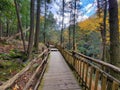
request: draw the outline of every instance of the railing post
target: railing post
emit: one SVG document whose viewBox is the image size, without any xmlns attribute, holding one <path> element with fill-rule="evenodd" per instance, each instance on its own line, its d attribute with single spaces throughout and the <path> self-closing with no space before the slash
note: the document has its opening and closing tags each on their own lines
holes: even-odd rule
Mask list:
<svg viewBox="0 0 120 90">
<path fill-rule="evenodd" d="M 92 80 L 93 76 L 92 78 L 93 72 L 93 67 L 91 65 L 90 70 L 90 75 L 89 86 L 89 90 L 93 90 L 91 89 L 92 85 Z"/>
<path fill-rule="evenodd" d="M 44 59 L 45 55 L 43 53 L 42 57 L 42 61 Z M 44 52 L 44 47 L 42 47 L 42 52 Z"/>
<path fill-rule="evenodd" d="M 120 89 L 120 81 L 116 79 L 118 78 L 111 76 L 113 75 L 110 75 L 109 71 L 110 69 L 114 71 L 118 74 L 120 73 L 120 69 L 108 63 L 106 63 L 102 61 L 89 57 L 80 53 L 78 53 L 74 51 L 71 52 L 70 50 L 69 52 L 63 47 L 59 47 L 60 50 L 62 54 L 65 58 L 66 60 L 70 65 L 72 70 L 75 71 L 75 75 L 77 78 L 77 74 L 79 76 L 78 80 L 82 86 L 83 86 L 85 90 L 93 90 L 94 87 L 94 90 L 98 90 L 96 89 L 101 88 L 101 90 L 118 90 L 119 87 Z M 98 82 L 100 81 L 101 83 Z M 103 73 L 103 77 L 102 75 Z"/>
<path fill-rule="evenodd" d="M 72 51 L 73 63 L 73 67 L 75 70 L 75 53 L 76 52 Z"/>
</svg>

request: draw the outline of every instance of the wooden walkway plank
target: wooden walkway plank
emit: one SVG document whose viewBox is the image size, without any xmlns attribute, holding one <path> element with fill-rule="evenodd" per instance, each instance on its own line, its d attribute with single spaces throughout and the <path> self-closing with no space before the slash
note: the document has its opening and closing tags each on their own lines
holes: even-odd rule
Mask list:
<svg viewBox="0 0 120 90">
<path fill-rule="evenodd" d="M 42 83 L 43 83 L 42 89 L 38 89 L 41 90 L 82 90 L 75 78 L 72 72 L 65 61 L 63 57 L 60 53 L 59 51 L 53 51 L 55 50 L 51 51 L 50 55 L 49 62 L 47 69 L 47 71 L 46 71 L 44 76 L 43 77 Z"/>
</svg>

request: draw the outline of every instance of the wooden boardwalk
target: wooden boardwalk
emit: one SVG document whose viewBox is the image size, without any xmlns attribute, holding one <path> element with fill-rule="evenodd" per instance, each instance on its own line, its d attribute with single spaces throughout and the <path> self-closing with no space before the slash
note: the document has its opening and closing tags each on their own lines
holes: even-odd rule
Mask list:
<svg viewBox="0 0 120 90">
<path fill-rule="evenodd" d="M 78 84 L 72 72 L 65 61 L 63 57 L 60 53 L 61 52 L 57 51 L 53 50 L 55 51 L 51 51 L 48 65 L 47 70 L 45 73 L 43 77 L 42 84 L 42 88 L 39 88 L 39 90 L 82 90 Z"/>
</svg>

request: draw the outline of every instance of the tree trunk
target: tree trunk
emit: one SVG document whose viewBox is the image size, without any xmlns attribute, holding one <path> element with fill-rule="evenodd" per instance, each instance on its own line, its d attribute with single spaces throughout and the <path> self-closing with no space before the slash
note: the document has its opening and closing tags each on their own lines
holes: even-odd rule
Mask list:
<svg viewBox="0 0 120 90">
<path fill-rule="evenodd" d="M 73 35 L 73 50 L 77 49 L 76 48 L 75 43 L 75 38 L 76 26 L 76 12 L 75 14 L 76 10 L 76 0 L 74 0 L 74 22 Z"/>
<path fill-rule="evenodd" d="M 34 5 L 35 1 L 33 0 L 31 0 L 31 4 L 30 15 L 30 33 L 28 47 L 28 51 L 27 49 L 28 55 L 28 57 L 29 59 L 32 52 L 33 45 L 34 39 Z"/>
<path fill-rule="evenodd" d="M 2 24 L 0 20 L 0 39 L 2 36 Z"/>
<path fill-rule="evenodd" d="M 1 18 L 0 19 L 0 39 L 2 36 L 2 25 Z M 1 17 L 1 13 L 0 16 Z"/>
<path fill-rule="evenodd" d="M 7 25 L 6 32 L 6 37 L 9 37 L 9 22 L 7 20 L 6 25 Z"/>
<path fill-rule="evenodd" d="M 36 24 L 36 28 L 35 37 L 35 41 L 34 46 L 37 51 L 38 51 L 39 39 L 40 26 L 40 0 L 37 0 L 37 11 Z"/>
<path fill-rule="evenodd" d="M 107 10 L 107 2 L 108 1 L 104 0 L 105 2 L 104 12 L 103 23 L 103 30 L 101 30 L 102 36 L 102 37 L 103 51 L 102 60 L 106 62 L 108 62 L 106 56 L 107 58 L 106 54 L 107 56 L 106 51 L 107 53 L 106 46 L 106 24 Z"/>
<path fill-rule="evenodd" d="M 15 0 L 14 1 L 16 10 L 18 22 L 19 28 L 21 33 L 21 37 L 23 42 L 24 51 L 26 52 L 25 41 L 23 32 L 21 19 L 20 18 L 19 10 L 17 1 Z"/>
<path fill-rule="evenodd" d="M 62 19 L 62 23 L 61 36 L 61 46 L 64 47 L 63 44 L 63 36 L 64 24 L 64 0 L 63 1 L 62 3 L 63 7 L 63 14 Z"/>
<path fill-rule="evenodd" d="M 43 32 L 44 39 L 44 43 L 46 43 L 46 13 L 47 9 L 46 5 L 47 1 L 45 0 L 45 13 L 44 18 L 45 16 L 44 25 L 44 34 Z"/>
<path fill-rule="evenodd" d="M 69 20 L 70 18 L 69 23 L 69 51 L 71 48 L 71 15 L 72 11 L 71 13 L 72 9 L 70 12 L 70 16 Z"/>
<path fill-rule="evenodd" d="M 102 18 L 103 17 L 103 22 L 100 22 L 100 28 L 99 26 L 100 30 L 100 31 L 102 39 L 102 49 L 101 60 L 107 62 L 107 58 L 106 53 L 107 52 L 106 47 L 106 23 L 107 9 L 107 1 L 106 0 L 102 0 L 101 2 L 101 0 L 97 0 L 97 6 L 98 10 L 97 13 L 99 18 Z M 103 11 L 104 15 L 105 16 L 102 16 L 101 12 L 102 13 Z M 105 6 L 104 7 L 104 5 L 105 5 Z M 101 9 L 101 7 L 102 7 L 102 8 Z"/>
<path fill-rule="evenodd" d="M 71 48 L 71 36 L 70 38 L 71 34 L 71 29 L 69 25 L 69 51 Z"/>
<path fill-rule="evenodd" d="M 117 0 L 109 0 L 109 15 L 110 19 L 109 17 L 110 27 L 110 63 L 118 67 L 120 67 L 120 47 L 119 40 L 120 42 L 119 37 L 119 28 L 118 13 L 118 7 Z"/>
</svg>

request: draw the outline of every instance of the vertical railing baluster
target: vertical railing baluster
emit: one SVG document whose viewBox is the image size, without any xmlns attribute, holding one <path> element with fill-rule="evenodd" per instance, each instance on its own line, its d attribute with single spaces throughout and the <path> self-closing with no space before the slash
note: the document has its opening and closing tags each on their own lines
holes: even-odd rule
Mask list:
<svg viewBox="0 0 120 90">
<path fill-rule="evenodd" d="M 118 83 L 115 81 L 113 81 L 112 88 L 112 90 L 119 90 L 119 83 Z"/>
<path fill-rule="evenodd" d="M 82 72 L 82 61 L 80 61 L 80 78 L 81 80 L 80 79 L 80 83 L 82 79 L 81 78 L 83 77 L 81 77 L 82 73 L 81 70 Z"/>
<path fill-rule="evenodd" d="M 91 89 L 92 85 L 92 77 L 93 71 L 93 67 L 91 65 L 90 69 L 90 73 L 89 84 L 89 90 L 93 90 Z"/>
<path fill-rule="evenodd" d="M 101 86 L 101 90 L 106 90 L 107 88 L 106 89 L 107 83 L 107 76 L 103 74 L 102 76 L 102 80 L 101 84 L 102 82 Z"/>
<path fill-rule="evenodd" d="M 98 86 L 99 76 L 99 71 L 100 70 L 96 69 L 95 82 L 95 86 L 94 90 L 97 90 Z"/>
<path fill-rule="evenodd" d="M 84 85 L 84 73 L 85 63 L 83 62 L 82 74 L 82 85 Z"/>
<path fill-rule="evenodd" d="M 79 75 L 79 59 L 77 57 L 77 71 Z"/>
<path fill-rule="evenodd" d="M 75 70 L 76 74 L 77 77 L 79 82 L 82 83 L 83 86 L 85 86 L 85 90 L 87 89 L 90 90 L 95 90 L 99 89 L 103 90 L 107 90 L 109 87 L 108 83 L 112 83 L 110 85 L 110 89 L 113 90 L 118 90 L 119 87 L 120 89 L 119 84 L 120 86 L 119 79 L 118 82 L 115 78 L 117 77 L 114 77 L 107 72 L 106 69 L 107 68 L 113 69 L 115 71 L 120 73 L 119 68 L 116 67 L 102 61 L 100 61 L 96 59 L 89 57 L 80 53 L 75 52 L 73 51 L 72 53 L 68 51 L 67 52 L 64 48 L 58 47 L 60 50 L 62 54 L 65 58 L 67 62 L 71 67 L 72 65 L 73 70 Z M 101 88 L 100 85 L 99 80 L 101 83 Z M 94 71 L 95 69 L 95 73 Z M 102 76 L 101 74 L 102 74 L 103 74 Z M 100 78 L 100 74 L 101 76 Z M 114 82 L 111 82 L 112 81 Z"/>
<path fill-rule="evenodd" d="M 88 74 L 88 64 L 86 64 L 86 73 L 85 78 L 86 86 L 87 88 L 87 84 Z M 86 88 L 85 87 L 85 89 L 86 89 Z"/>
</svg>

